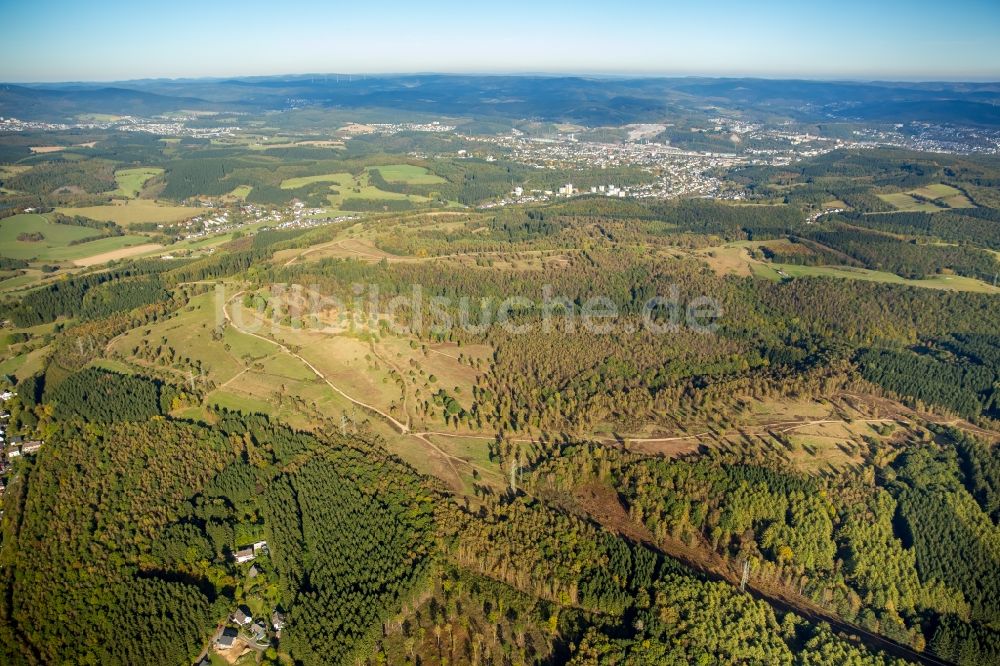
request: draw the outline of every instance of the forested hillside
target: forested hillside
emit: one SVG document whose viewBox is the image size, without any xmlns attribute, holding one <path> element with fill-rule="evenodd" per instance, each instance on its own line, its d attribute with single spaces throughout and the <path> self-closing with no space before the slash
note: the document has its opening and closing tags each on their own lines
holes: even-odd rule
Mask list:
<svg viewBox="0 0 1000 666">
<path fill-rule="evenodd" d="M 779 111 L 752 102 L 768 82 L 683 81 L 606 86 L 643 95 L 589 103 L 594 85 L 553 80 L 549 85 L 574 92 L 572 118 L 650 121 L 604 127 L 557 122 L 552 105 L 505 98 L 504 106 L 539 109 L 539 117 L 457 116 L 335 106 L 341 88 L 264 80 L 144 82 L 140 88 L 256 91 L 257 101 L 239 109 L 213 100 L 152 119 L 92 113 L 52 128 L 5 120 L 0 147 L 0 664 L 456 666 L 719 664 L 991 666 L 1000 662 L 1000 199 L 1000 169 L 988 131 L 910 123 L 869 126 L 830 104 Z M 418 106 L 464 107 L 394 91 Z M 868 105 L 884 87 L 851 84 Z M 376 102 L 390 94 L 364 80 L 358 88 Z M 500 77 L 495 93 L 535 90 Z M 733 115 L 730 99 L 746 99 L 754 113 Z M 924 99 L 950 88 L 897 90 Z M 422 94 L 442 87 L 421 77 Z"/>
</svg>

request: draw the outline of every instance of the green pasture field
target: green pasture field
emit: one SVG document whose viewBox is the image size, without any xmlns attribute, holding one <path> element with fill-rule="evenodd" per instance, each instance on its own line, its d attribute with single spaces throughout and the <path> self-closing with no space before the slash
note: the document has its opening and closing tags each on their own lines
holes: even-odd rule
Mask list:
<svg viewBox="0 0 1000 666">
<path fill-rule="evenodd" d="M 51 223 L 43 214 L 19 214 L 0 220 L 0 256 L 18 259 L 44 261 L 69 261 L 99 254 L 146 242 L 147 237 L 131 235 L 104 238 L 75 245 L 69 244 L 75 241 L 101 235 L 98 231 L 90 228 Z M 42 240 L 36 241 L 17 240 L 21 233 L 39 233 L 43 236 Z"/>
<path fill-rule="evenodd" d="M 406 164 L 395 164 L 373 167 L 369 167 L 368 170 L 378 170 L 384 179 L 389 182 L 398 183 L 403 183 L 413 185 L 429 185 L 447 183 L 445 179 L 440 177 L 423 167 Z"/>
<path fill-rule="evenodd" d="M 328 183 L 340 187 L 351 187 L 356 179 L 351 173 L 339 173 L 325 174 L 285 179 L 280 184 L 281 189 L 297 189 L 315 183 Z"/>
<path fill-rule="evenodd" d="M 943 210 L 940 206 L 915 198 L 920 197 L 937 201 L 951 208 L 970 208 L 975 206 L 971 200 L 957 188 L 941 183 L 936 183 L 902 193 L 888 194 L 879 194 L 878 197 L 902 211 L 909 212 L 933 212 Z"/>
<path fill-rule="evenodd" d="M 939 206 L 926 202 L 917 200 L 908 193 L 895 193 L 891 194 L 878 194 L 877 196 L 894 207 L 899 211 L 908 212 L 933 212 L 943 210 Z"/>
<path fill-rule="evenodd" d="M 254 188 L 249 185 L 240 185 L 235 188 L 223 198 L 232 199 L 245 200 L 252 190 Z"/>
<path fill-rule="evenodd" d="M 115 178 L 118 183 L 118 189 L 116 193 L 131 199 L 137 198 L 141 192 L 144 185 L 152 178 L 164 173 L 163 168 L 147 167 L 122 169 L 115 172 Z"/>
<path fill-rule="evenodd" d="M 931 199 L 940 199 L 948 197 L 953 197 L 962 194 L 960 190 L 946 184 L 936 183 L 909 191 L 909 193 Z"/>
<path fill-rule="evenodd" d="M 385 191 L 370 185 L 367 171 L 362 175 L 358 177 L 348 173 L 335 173 L 286 179 L 279 185 L 283 189 L 295 189 L 316 183 L 330 183 L 331 189 L 337 192 L 329 194 L 327 198 L 333 210 L 338 210 L 345 199 L 362 199 L 380 201 L 395 201 L 406 200 L 416 203 L 426 203 L 431 200 L 426 197 Z"/>
</svg>

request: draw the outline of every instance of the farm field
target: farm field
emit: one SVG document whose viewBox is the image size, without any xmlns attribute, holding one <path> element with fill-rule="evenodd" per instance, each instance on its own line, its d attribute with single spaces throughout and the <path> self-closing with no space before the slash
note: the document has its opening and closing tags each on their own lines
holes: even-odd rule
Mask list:
<svg viewBox="0 0 1000 666">
<path fill-rule="evenodd" d="M 30 259 L 46 255 L 49 251 L 65 247 L 71 242 L 99 235 L 95 230 L 82 227 L 53 224 L 42 214 L 19 214 L 0 220 L 0 255 L 17 259 Z M 44 239 L 36 241 L 25 241 L 16 239 L 22 234 L 41 234 Z"/>
<path fill-rule="evenodd" d="M 919 200 L 906 193 L 894 193 L 892 194 L 878 194 L 877 196 L 894 207 L 899 211 L 908 212 L 934 212 L 942 209 L 934 204 Z"/>
<path fill-rule="evenodd" d="M 43 214 L 19 214 L 0 221 L 0 256 L 18 259 L 44 261 L 71 261 L 104 253 L 143 243 L 147 240 L 145 236 L 131 235 L 103 238 L 74 245 L 70 243 L 101 235 L 96 230 L 83 227 L 51 223 Z M 41 234 L 42 239 L 37 241 L 18 240 L 18 236 L 25 233 L 30 234 Z"/>
<path fill-rule="evenodd" d="M 176 205 L 160 204 L 153 200 L 145 199 L 133 199 L 111 204 L 97 206 L 57 208 L 56 211 L 70 216 L 81 215 L 98 221 L 112 221 L 124 227 L 142 222 L 165 223 L 178 222 L 193 217 L 200 212 L 197 208 Z"/>
<path fill-rule="evenodd" d="M 297 189 L 315 183 L 328 183 L 342 187 L 350 187 L 356 178 L 350 173 L 334 173 L 320 175 L 291 178 L 283 180 L 280 184 L 281 189 Z"/>
<path fill-rule="evenodd" d="M 394 183 L 403 183 L 413 185 L 429 185 L 447 183 L 445 179 L 440 177 L 423 167 L 405 164 L 396 164 L 383 166 L 369 167 L 368 170 L 377 170 L 386 181 Z"/>
<path fill-rule="evenodd" d="M 122 119 L 125 116 L 103 113 L 81 113 L 76 116 L 80 121 L 87 122 L 94 122 L 99 123 L 114 122 Z"/>
<path fill-rule="evenodd" d="M 120 253 L 124 252 L 126 256 L 132 256 L 134 247 L 144 247 L 139 253 L 147 251 L 148 247 L 148 237 L 139 235 L 126 235 L 105 238 L 78 245 L 64 247 L 51 250 L 42 260 L 59 261 L 70 261 L 79 266 L 88 266 L 119 258 Z M 95 262 L 86 260 L 96 256 L 102 258 Z"/>
<path fill-rule="evenodd" d="M 163 248 L 163 246 L 155 243 L 141 243 L 141 244 L 118 248 L 74 260 L 74 265 L 81 267 L 86 267 L 103 264 L 113 261 L 152 253 Z"/>
<path fill-rule="evenodd" d="M 907 212 L 934 212 L 940 210 L 944 207 L 951 208 L 970 208 L 975 207 L 971 200 L 957 188 L 941 183 L 937 183 L 914 189 L 904 193 L 884 194 L 879 194 L 878 197 L 902 211 Z M 940 205 L 920 199 L 929 199 L 940 203 Z"/>
<path fill-rule="evenodd" d="M 345 199 L 358 199 L 378 201 L 409 201 L 413 203 L 426 203 L 431 200 L 426 197 L 385 191 L 373 186 L 369 182 L 368 171 L 357 177 L 349 173 L 337 173 L 300 177 L 287 179 L 281 182 L 280 187 L 287 190 L 300 188 L 316 183 L 329 183 L 332 191 L 326 198 L 334 210 L 339 210 Z"/>
<path fill-rule="evenodd" d="M 949 197 L 961 194 L 960 190 L 945 184 L 937 183 L 908 191 L 910 193 L 927 198 L 934 199 Z"/>
</svg>

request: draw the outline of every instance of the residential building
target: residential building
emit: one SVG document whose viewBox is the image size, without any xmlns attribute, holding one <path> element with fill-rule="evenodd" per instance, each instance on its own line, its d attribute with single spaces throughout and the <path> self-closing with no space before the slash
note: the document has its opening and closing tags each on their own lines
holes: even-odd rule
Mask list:
<svg viewBox="0 0 1000 666">
<path fill-rule="evenodd" d="M 256 641 L 261 642 L 265 640 L 267 636 L 266 628 L 263 622 L 259 621 L 250 626 L 250 631 Z"/>
<path fill-rule="evenodd" d="M 232 647 L 236 638 L 238 637 L 238 631 L 230 627 L 226 627 L 216 640 L 216 647 L 220 649 L 228 649 Z"/>
<path fill-rule="evenodd" d="M 35 440 L 24 442 L 21 446 L 21 452 L 24 454 L 32 454 L 37 452 L 42 446 L 43 442 Z"/>
<path fill-rule="evenodd" d="M 232 621 L 241 626 L 245 626 L 251 623 L 253 620 L 250 609 L 245 606 L 241 606 L 232 614 Z"/>
<path fill-rule="evenodd" d="M 234 558 L 237 563 L 243 563 L 251 561 L 256 557 L 254 550 L 252 546 L 248 546 L 237 550 L 234 554 Z"/>
</svg>

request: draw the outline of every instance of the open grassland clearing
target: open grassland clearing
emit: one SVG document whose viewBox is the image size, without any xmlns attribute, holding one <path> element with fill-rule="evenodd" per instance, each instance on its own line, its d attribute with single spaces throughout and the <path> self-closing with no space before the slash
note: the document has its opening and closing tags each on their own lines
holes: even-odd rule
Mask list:
<svg viewBox="0 0 1000 666">
<path fill-rule="evenodd" d="M 465 409 L 470 409 L 472 404 L 472 389 L 480 373 L 488 369 L 492 351 L 482 344 L 467 348 L 442 343 L 436 344 L 421 343 L 411 338 L 387 335 L 382 337 L 374 346 L 377 357 L 398 371 L 404 377 L 404 389 L 408 395 L 409 402 L 415 405 L 433 401 L 433 395 L 439 391 L 444 391 Z M 443 426 L 443 420 L 431 419 L 428 426 Z M 423 421 L 429 421 L 422 413 L 415 413 L 414 417 Z"/>
<path fill-rule="evenodd" d="M 472 388 L 479 373 L 487 366 L 493 352 L 487 347 L 478 345 L 467 349 L 449 344 L 427 345 L 407 337 L 389 335 L 373 336 L 367 333 L 337 333 L 325 329 L 322 322 L 308 324 L 304 329 L 284 318 L 280 322 L 266 321 L 261 313 L 243 311 L 239 313 L 231 312 L 234 327 L 247 329 L 283 345 L 297 355 L 313 366 L 310 373 L 329 383 L 360 404 L 388 415 L 414 430 L 432 429 L 446 427 L 443 405 L 434 398 L 440 391 L 466 409 L 471 407 Z M 289 368 L 281 366 L 277 354 L 263 364 L 252 364 L 253 370 L 272 373 L 296 381 L 313 380 L 296 364 Z M 268 306 L 282 312 L 287 310 L 291 301 L 287 298 L 280 302 L 269 300 Z M 230 386 L 243 385 L 245 377 L 241 377 Z M 430 412 L 423 411 L 426 403 Z"/>
<path fill-rule="evenodd" d="M 396 372 L 391 366 L 375 357 L 369 344 L 359 338 L 347 335 L 332 335 L 281 330 L 276 336 L 286 344 L 303 344 L 297 353 L 309 362 L 329 381 L 357 401 L 374 407 L 405 423 L 408 419 L 404 407 L 404 395 L 396 379 Z"/>
<path fill-rule="evenodd" d="M 465 461 L 478 468 L 489 470 L 504 483 L 504 476 L 497 463 L 490 460 L 488 444 L 492 438 L 482 435 L 469 436 L 434 433 L 426 435 L 436 446 L 450 455 Z"/>
<path fill-rule="evenodd" d="M 194 297 L 190 303 L 168 319 L 132 330 L 116 338 L 108 347 L 112 361 L 141 369 L 173 373 L 178 383 L 185 384 L 192 381 L 211 388 L 204 403 L 241 411 L 266 413 L 287 420 L 299 427 L 310 427 L 328 416 L 357 407 L 337 394 L 298 358 L 285 353 L 275 344 L 239 331 L 232 325 L 225 326 L 221 339 L 213 332 L 217 325 L 217 305 L 214 292 Z"/>
<path fill-rule="evenodd" d="M 732 243 L 721 247 L 707 248 L 696 251 L 695 255 L 707 264 L 712 270 L 721 275 L 729 275 L 748 276 L 752 275 L 751 265 L 754 261 L 750 255 L 748 247 L 745 243 Z"/>
<path fill-rule="evenodd" d="M 31 170 L 32 166 L 28 165 L 0 165 L 0 178 L 7 178 L 15 176 Z"/>
<path fill-rule="evenodd" d="M 57 322 L 50 322 L 33 326 L 23 327 L 15 327 L 3 329 L 3 336 L 5 337 L 14 334 L 26 334 L 30 338 L 48 335 L 54 333 L 57 327 Z"/>
<path fill-rule="evenodd" d="M 853 396 L 842 394 L 819 400 L 756 401 L 746 404 L 741 413 L 733 415 L 732 422 L 724 425 L 687 423 L 681 432 L 627 439 L 626 446 L 631 452 L 672 457 L 693 453 L 705 447 L 738 454 L 754 449 L 762 449 L 795 468 L 811 474 L 840 474 L 844 469 L 856 468 L 864 462 L 868 449 L 867 441 L 895 442 L 906 430 L 915 431 L 920 430 L 905 413 L 906 409 L 892 403 L 893 408 L 886 409 L 885 404 L 860 400 Z"/>
<path fill-rule="evenodd" d="M 191 375 L 221 385 L 245 369 L 245 362 L 236 354 L 226 349 L 226 342 L 215 339 L 211 333 L 218 325 L 215 294 L 210 292 L 191 299 L 190 303 L 169 318 L 131 330 L 116 338 L 109 346 L 109 353 L 141 366 L 164 369 L 174 373 L 182 380 L 188 380 Z"/>
<path fill-rule="evenodd" d="M 976 279 L 957 275 L 938 275 L 923 279 L 907 279 L 892 273 L 849 266 L 812 266 L 769 262 L 751 256 L 751 248 L 770 247 L 785 249 L 792 248 L 806 252 L 810 251 L 805 246 L 782 240 L 762 241 L 736 241 L 719 246 L 694 250 L 691 254 L 700 259 L 721 275 L 755 276 L 776 281 L 804 277 L 826 277 L 880 282 L 936 289 L 1000 294 L 1000 288 Z"/>
<path fill-rule="evenodd" d="M 0 363 L 0 374 L 7 375 L 13 375 L 19 380 L 26 378 L 43 370 L 47 363 L 47 358 L 51 350 L 49 346 L 45 346 L 28 352 L 14 356 Z"/>
<path fill-rule="evenodd" d="M 254 362 L 264 359 L 275 353 L 276 349 L 274 345 L 249 335 L 242 333 L 232 326 L 227 326 L 223 334 L 223 343 L 228 347 L 228 351 L 239 358 Z"/>
<path fill-rule="evenodd" d="M 302 249 L 295 248 L 276 252 L 273 258 L 274 264 L 285 265 L 291 262 L 310 261 L 317 261 L 322 259 L 333 258 L 339 259 L 350 258 L 370 263 L 376 263 L 384 259 L 389 262 L 412 261 L 416 258 L 392 255 L 377 248 L 367 238 L 346 237 Z"/>
<path fill-rule="evenodd" d="M 251 193 L 253 187 L 249 185 L 240 185 L 224 196 L 223 199 L 235 201 L 237 200 L 241 201 L 245 201 L 246 197 Z"/>
<path fill-rule="evenodd" d="M 368 167 L 368 171 L 377 170 L 386 181 L 393 183 L 401 183 L 411 185 L 432 185 L 446 183 L 447 181 L 423 167 L 406 164 L 393 164 Z"/>
<path fill-rule="evenodd" d="M 348 188 L 352 186 L 357 180 L 354 175 L 344 172 L 339 173 L 334 173 L 285 179 L 280 184 L 281 189 L 296 189 L 316 183 L 328 183 L 340 187 Z"/>
<path fill-rule="evenodd" d="M 425 461 L 421 464 L 429 469 L 423 473 L 431 474 L 455 487 L 456 491 L 468 497 L 477 497 L 476 486 L 488 486 L 500 491 L 508 487 L 508 480 L 504 470 L 489 457 L 491 437 L 481 436 L 448 435 L 440 433 L 431 433 L 423 436 L 423 442 L 428 445 L 421 446 L 411 438 L 399 441 L 391 450 L 404 459 L 413 459 L 423 456 Z M 461 485 L 456 487 L 454 479 Z"/>
<path fill-rule="evenodd" d="M 941 183 L 935 183 L 908 191 L 908 193 L 930 199 L 944 198 L 962 193 L 955 188 Z"/>
<path fill-rule="evenodd" d="M 964 196 L 960 190 L 952 186 L 940 183 L 937 183 L 914 189 L 907 193 L 930 199 L 938 199 L 945 200 Z"/>
<path fill-rule="evenodd" d="M 893 273 L 846 266 L 806 266 L 790 264 L 780 264 L 761 262 L 755 262 L 751 264 L 754 275 L 774 280 L 803 277 L 826 277 L 863 280 L 928 288 L 994 294 L 1000 294 L 1000 288 L 973 278 L 955 275 L 940 275 L 922 279 L 910 279 L 901 277 Z"/>
<path fill-rule="evenodd" d="M 201 211 L 197 208 L 159 203 L 149 199 L 133 199 L 125 201 L 117 201 L 110 204 L 98 206 L 57 208 L 57 212 L 70 216 L 81 215 L 98 221 L 110 221 L 125 227 L 134 224 L 148 222 L 162 224 L 182 221 L 198 215 Z"/>
<path fill-rule="evenodd" d="M 215 390 L 206 397 L 206 404 L 212 407 L 250 414 L 255 413 L 270 414 L 274 411 L 271 405 L 267 401 L 256 399 L 244 394 L 236 393 L 226 390 Z"/>
<path fill-rule="evenodd" d="M 359 335 L 329 331 L 324 321 L 317 322 L 310 317 L 306 327 L 300 327 L 297 320 L 294 327 L 288 319 L 283 322 L 265 318 L 261 313 L 242 308 L 231 307 L 232 325 L 237 329 L 251 332 L 285 346 L 314 366 L 317 372 L 353 398 L 385 412 L 391 409 L 400 411 L 396 417 L 402 416 L 402 394 L 393 377 L 393 369 L 377 359 L 372 350 L 371 343 Z M 290 299 L 268 301 L 268 307 L 284 312 L 289 306 Z M 331 315 L 330 323 L 337 318 Z"/>
<path fill-rule="evenodd" d="M 117 360 L 106 358 L 98 358 L 90 362 L 87 366 L 98 368 L 125 375 L 133 375 L 138 373 L 140 369 L 130 364 Z"/>
<path fill-rule="evenodd" d="M 117 194 L 132 199 L 137 198 L 141 192 L 146 182 L 155 177 L 164 174 L 163 168 L 147 167 L 138 167 L 136 168 L 121 169 L 115 172 L 115 178 L 118 184 Z"/>
<path fill-rule="evenodd" d="M 0 255 L 18 259 L 30 259 L 53 249 L 65 247 L 72 242 L 99 235 L 95 230 L 77 226 L 54 224 L 41 214 L 19 214 L 0 220 Z M 18 240 L 18 236 L 28 237 L 36 234 L 41 237 L 37 240 Z"/>
<path fill-rule="evenodd" d="M 41 270 L 24 269 L 0 280 L 0 292 L 14 291 L 39 281 L 43 279 L 45 275 Z"/>
</svg>

